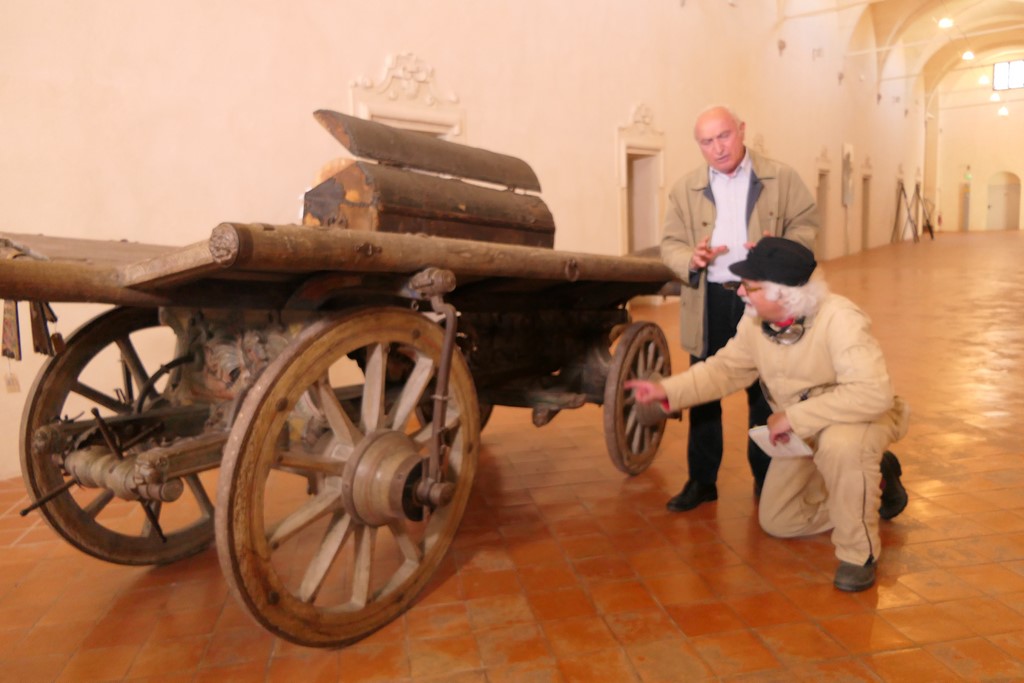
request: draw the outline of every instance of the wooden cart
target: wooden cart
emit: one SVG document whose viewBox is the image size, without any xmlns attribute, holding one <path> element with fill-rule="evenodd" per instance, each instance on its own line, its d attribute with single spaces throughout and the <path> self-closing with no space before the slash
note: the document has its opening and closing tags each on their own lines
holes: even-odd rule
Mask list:
<svg viewBox="0 0 1024 683">
<path fill-rule="evenodd" d="M 72 545 L 100 559 L 125 564 L 167 563 L 197 553 L 215 540 L 225 579 L 247 610 L 272 633 L 309 646 L 336 646 L 353 642 L 382 627 L 409 607 L 441 563 L 463 516 L 480 453 L 480 431 L 494 405 L 528 407 L 539 427 L 564 409 L 601 403 L 609 455 L 623 473 L 638 474 L 653 461 L 665 424 L 641 425 L 623 382 L 671 372 L 666 338 L 654 323 L 632 323 L 625 305 L 633 296 L 658 293 L 674 276 L 659 260 L 553 251 L 554 226 L 531 168 L 519 160 L 322 110 L 316 118 L 358 158 L 306 195 L 304 225 L 220 224 L 207 240 L 181 248 L 0 233 L 0 295 L 5 299 L 4 354 L 21 357 L 17 301 L 28 302 L 34 348 L 50 355 L 26 400 L 20 439 L 23 474 L 34 508 Z M 51 302 L 100 302 L 114 307 L 64 339 L 50 332 Z"/>
</svg>

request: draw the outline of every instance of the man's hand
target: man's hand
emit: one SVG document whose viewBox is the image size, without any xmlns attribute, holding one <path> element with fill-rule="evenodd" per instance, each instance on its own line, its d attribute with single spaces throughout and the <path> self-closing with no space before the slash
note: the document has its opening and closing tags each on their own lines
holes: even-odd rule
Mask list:
<svg viewBox="0 0 1024 683">
<path fill-rule="evenodd" d="M 754 247 L 756 242 L 751 241 L 747 241 L 744 246 L 748 251 Z M 762 237 L 769 237 L 773 235 L 768 231 L 763 231 Z"/>
<path fill-rule="evenodd" d="M 715 247 L 709 247 L 710 235 L 701 240 L 695 248 L 690 260 L 689 269 L 695 271 L 705 269 L 717 256 L 728 251 L 728 247 L 723 245 Z"/>
<path fill-rule="evenodd" d="M 770 441 L 773 445 L 777 443 L 786 444 L 789 440 L 791 431 L 791 425 L 785 412 L 778 412 L 770 415 L 767 420 L 767 424 L 769 431 L 769 437 Z"/>
<path fill-rule="evenodd" d="M 654 401 L 663 401 L 667 400 L 666 392 L 660 383 L 643 380 L 628 380 L 623 384 L 624 388 L 633 390 L 636 401 L 643 403 L 648 403 Z"/>
</svg>

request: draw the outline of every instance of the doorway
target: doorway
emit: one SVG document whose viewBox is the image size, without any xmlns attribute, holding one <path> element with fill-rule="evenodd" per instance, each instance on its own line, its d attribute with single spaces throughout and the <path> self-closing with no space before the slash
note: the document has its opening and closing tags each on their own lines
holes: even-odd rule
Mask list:
<svg viewBox="0 0 1024 683">
<path fill-rule="evenodd" d="M 643 154 L 645 153 L 627 152 L 627 173 L 626 184 L 628 253 L 634 253 L 658 247 L 660 243 L 660 235 L 658 211 L 658 195 L 660 184 L 660 164 L 659 153 Z"/>
<path fill-rule="evenodd" d="M 961 182 L 958 195 L 959 197 L 959 225 L 958 227 L 960 231 L 969 231 L 970 201 L 970 184 Z"/>
<path fill-rule="evenodd" d="M 988 200 L 987 205 L 986 230 L 1020 230 L 1020 215 L 1021 181 L 1017 175 L 1009 172 L 1001 172 L 993 175 L 989 182 L 987 189 Z"/>
</svg>

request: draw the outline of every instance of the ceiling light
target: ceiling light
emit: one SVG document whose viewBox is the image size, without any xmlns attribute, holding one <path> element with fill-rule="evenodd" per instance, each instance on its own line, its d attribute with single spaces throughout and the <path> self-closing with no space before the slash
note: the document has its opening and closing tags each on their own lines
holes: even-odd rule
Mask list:
<svg viewBox="0 0 1024 683">
<path fill-rule="evenodd" d="M 974 60 L 975 56 L 974 53 L 969 49 L 962 53 L 962 59 L 966 61 Z"/>
<path fill-rule="evenodd" d="M 989 85 L 990 82 L 988 77 L 987 74 L 983 74 L 979 77 L 978 81 L 978 85 Z"/>
<path fill-rule="evenodd" d="M 999 93 L 995 92 L 994 91 L 990 97 L 990 101 L 995 102 L 997 102 L 1001 100 Z"/>
<path fill-rule="evenodd" d="M 1008 108 L 1005 106 L 1001 106 L 998 111 L 998 115 L 1003 117 L 1008 116 L 1009 112 L 1008 113 Z"/>
<path fill-rule="evenodd" d="M 951 28 L 954 24 L 953 20 L 948 17 L 942 17 L 938 22 L 938 26 L 942 29 L 946 29 Z"/>
</svg>

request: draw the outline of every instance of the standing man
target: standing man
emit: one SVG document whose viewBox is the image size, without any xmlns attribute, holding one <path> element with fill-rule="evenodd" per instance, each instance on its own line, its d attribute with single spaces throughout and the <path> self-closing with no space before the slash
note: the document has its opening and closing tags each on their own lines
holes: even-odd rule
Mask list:
<svg viewBox="0 0 1024 683">
<path fill-rule="evenodd" d="M 690 354 L 692 364 L 707 358 L 723 347 L 734 334 L 744 311 L 744 304 L 735 291 L 723 286 L 737 279 L 728 266 L 745 259 L 750 246 L 766 235 L 791 239 L 813 250 L 820 220 L 813 196 L 792 168 L 747 149 L 744 143 L 745 124 L 727 107 L 715 106 L 698 115 L 694 129 L 695 138 L 706 163 L 678 181 L 671 191 L 661 247 L 662 259 L 682 280 L 680 298 L 682 347 Z M 686 511 L 718 498 L 716 483 L 723 450 L 721 401 L 717 400 L 691 407 L 687 458 L 689 477 L 681 492 L 667 502 L 669 511 Z M 747 388 L 750 426 L 765 424 L 771 411 L 756 381 Z M 754 479 L 754 494 L 759 497 L 770 459 L 752 442 L 748 442 L 748 458 Z"/>
</svg>

